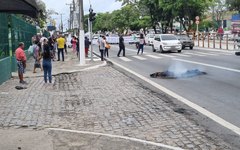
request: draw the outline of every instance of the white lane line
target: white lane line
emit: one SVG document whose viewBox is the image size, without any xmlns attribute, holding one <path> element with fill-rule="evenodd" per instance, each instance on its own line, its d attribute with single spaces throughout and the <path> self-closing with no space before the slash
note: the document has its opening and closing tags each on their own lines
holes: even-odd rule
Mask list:
<svg viewBox="0 0 240 150">
<path fill-rule="evenodd" d="M 225 53 L 221 53 L 223 52 L 218 53 L 210 52 L 210 54 L 223 55 L 233 55 L 235 54 Z"/>
<path fill-rule="evenodd" d="M 148 57 L 156 59 L 161 59 L 162 57 L 157 56 L 153 55 L 145 55 Z"/>
<path fill-rule="evenodd" d="M 205 55 L 218 56 L 219 54 L 206 53 L 202 52 L 194 52 L 196 53 Z"/>
<path fill-rule="evenodd" d="M 219 66 L 209 64 L 198 62 L 187 60 L 179 59 L 175 58 L 174 60 L 185 62 L 195 64 L 206 66 L 220 69 L 234 72 L 240 73 L 240 70 L 230 68 Z"/>
<path fill-rule="evenodd" d="M 132 61 L 132 60 L 125 57 L 119 57 L 120 59 L 126 62 L 128 62 Z"/>
<path fill-rule="evenodd" d="M 59 131 L 73 133 L 89 135 L 95 135 L 97 139 L 98 138 L 100 138 L 97 136 L 103 136 L 111 138 L 115 138 L 122 139 L 126 140 L 131 141 L 142 143 L 147 145 L 151 145 L 159 147 L 168 149 L 173 150 L 183 150 L 182 148 L 176 147 L 171 146 L 160 143 L 150 142 L 152 141 L 147 141 L 143 140 L 130 137 L 122 136 L 118 135 L 108 134 L 93 132 L 84 131 L 72 130 L 67 129 L 53 128 L 48 128 L 48 130 L 53 131 Z"/>
<path fill-rule="evenodd" d="M 174 53 L 171 55 L 178 56 L 186 57 L 190 57 L 192 56 L 188 55 L 178 53 Z"/>
<path fill-rule="evenodd" d="M 189 100 L 188 100 L 181 96 L 166 88 L 145 77 L 123 66 L 115 62 L 110 59 L 109 60 L 115 65 L 125 70 L 134 75 L 147 82 L 153 86 L 164 92 L 169 95 L 173 97 L 187 105 L 201 113 L 211 119 L 224 127 L 225 127 L 239 135 L 240 135 L 240 128 L 234 125 L 209 111 L 194 103 Z"/>
<path fill-rule="evenodd" d="M 148 60 L 146 58 L 139 56 L 131 56 L 133 57 L 140 60 Z"/>
<path fill-rule="evenodd" d="M 159 56 L 167 57 L 171 58 L 175 58 L 177 56 L 173 56 L 165 54 L 159 54 Z"/>
<path fill-rule="evenodd" d="M 200 54 L 190 53 L 185 53 L 189 55 L 202 56 L 208 56 L 206 55 Z"/>
</svg>

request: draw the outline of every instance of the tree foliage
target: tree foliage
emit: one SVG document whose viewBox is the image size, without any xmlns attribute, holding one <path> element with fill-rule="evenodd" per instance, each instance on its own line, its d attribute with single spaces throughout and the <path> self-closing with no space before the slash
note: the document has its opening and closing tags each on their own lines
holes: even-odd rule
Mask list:
<svg viewBox="0 0 240 150">
<path fill-rule="evenodd" d="M 121 32 L 125 30 L 131 29 L 136 30 L 141 28 L 145 29 L 148 27 L 155 29 L 158 27 L 161 27 L 164 33 L 168 28 L 173 29 L 173 22 L 180 22 L 184 30 L 191 30 L 193 27 L 195 21 L 195 17 L 198 16 L 201 18 L 215 0 L 115 0 L 122 2 L 123 7 L 119 10 L 114 11 L 110 13 L 99 14 L 97 17 L 97 21 L 94 25 L 94 30 L 111 30 L 116 29 Z"/>
<path fill-rule="evenodd" d="M 240 0 L 227 0 L 226 2 L 227 4 L 229 9 L 231 10 L 238 11 L 240 14 Z"/>
</svg>

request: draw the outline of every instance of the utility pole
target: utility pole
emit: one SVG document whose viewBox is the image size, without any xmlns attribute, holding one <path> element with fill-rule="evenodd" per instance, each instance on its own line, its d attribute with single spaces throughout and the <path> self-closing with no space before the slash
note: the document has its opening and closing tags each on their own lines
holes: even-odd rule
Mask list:
<svg viewBox="0 0 240 150">
<path fill-rule="evenodd" d="M 79 47 L 80 61 L 80 65 L 85 65 L 85 43 L 84 39 L 85 41 L 84 34 L 84 15 L 83 4 L 83 0 L 79 0 L 78 3 L 79 1 Z"/>
<path fill-rule="evenodd" d="M 69 3 L 71 4 L 67 4 L 65 5 L 69 5 L 70 9 L 70 15 L 69 24 L 69 28 L 70 30 L 74 28 L 72 28 L 73 20 L 73 14 L 74 10 L 73 6 L 74 8 L 73 3 Z"/>
<path fill-rule="evenodd" d="M 60 28 L 61 26 L 61 31 L 63 34 L 63 24 L 62 15 L 64 14 L 60 14 L 61 18 L 61 23 Z"/>
</svg>

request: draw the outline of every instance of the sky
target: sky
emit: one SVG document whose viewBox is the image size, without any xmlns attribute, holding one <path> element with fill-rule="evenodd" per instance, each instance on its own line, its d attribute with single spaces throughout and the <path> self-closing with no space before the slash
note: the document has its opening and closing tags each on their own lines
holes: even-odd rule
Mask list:
<svg viewBox="0 0 240 150">
<path fill-rule="evenodd" d="M 114 0 L 83 0 L 84 4 L 84 13 L 87 14 L 89 13 L 89 9 L 90 3 L 91 2 L 93 10 L 97 13 L 102 12 L 111 12 L 114 10 L 120 9 L 121 7 L 121 3 Z M 64 28 L 68 27 L 67 26 L 67 21 L 69 18 L 69 14 L 70 10 L 69 5 L 65 5 L 68 4 L 69 4 L 73 1 L 71 0 L 42 0 L 46 5 L 47 9 L 52 9 L 59 13 L 59 14 L 63 14 L 63 23 L 65 27 Z M 54 18 L 58 25 L 60 22 L 60 15 L 53 15 L 52 18 Z"/>
</svg>

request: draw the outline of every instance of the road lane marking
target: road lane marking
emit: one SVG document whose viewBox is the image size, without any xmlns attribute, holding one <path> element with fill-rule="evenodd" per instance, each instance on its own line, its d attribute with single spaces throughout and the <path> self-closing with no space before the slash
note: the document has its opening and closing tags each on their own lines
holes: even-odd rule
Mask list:
<svg viewBox="0 0 240 150">
<path fill-rule="evenodd" d="M 175 58 L 174 60 L 181 61 L 181 62 L 185 62 L 195 64 L 201 65 L 209 67 L 211 67 L 224 70 L 235 72 L 240 73 L 240 70 L 230 68 L 219 66 L 209 64 L 198 62 L 187 60 L 179 59 Z"/>
<path fill-rule="evenodd" d="M 200 54 L 190 53 L 185 53 L 189 55 L 202 56 L 208 56 L 206 55 Z"/>
<path fill-rule="evenodd" d="M 210 54 L 223 55 L 234 55 L 229 53 L 225 53 L 219 52 L 221 53 L 210 52 Z"/>
<path fill-rule="evenodd" d="M 167 57 L 171 58 L 175 58 L 177 56 L 173 56 L 164 54 L 159 54 L 159 56 Z"/>
<path fill-rule="evenodd" d="M 158 56 L 152 55 L 147 55 L 145 56 L 150 57 L 156 59 L 161 59 L 163 58 Z"/>
<path fill-rule="evenodd" d="M 220 54 L 214 54 L 201 52 L 194 52 L 196 53 L 206 55 L 218 56 Z"/>
<path fill-rule="evenodd" d="M 132 60 L 125 57 L 119 57 L 120 59 L 126 62 L 128 62 L 132 61 Z"/>
<path fill-rule="evenodd" d="M 133 57 L 140 60 L 148 60 L 146 58 L 139 56 L 131 56 Z"/>
<path fill-rule="evenodd" d="M 182 148 L 176 147 L 171 146 L 160 143 L 157 143 L 149 141 L 139 139 L 130 137 L 117 135 L 102 133 L 93 132 L 85 131 L 72 130 L 68 129 L 53 128 L 49 128 L 46 130 L 55 131 L 59 131 L 73 133 L 95 136 L 97 140 L 99 137 L 100 136 L 107 137 L 111 138 L 122 139 L 129 141 L 132 141 L 142 143 L 145 145 L 151 145 L 156 146 L 160 148 L 161 146 L 161 149 L 164 148 L 172 150 L 183 150 Z"/>
<path fill-rule="evenodd" d="M 115 62 L 110 59 L 109 59 L 113 64 L 125 70 L 130 73 L 147 82 L 158 89 L 173 97 L 183 103 L 194 109 L 202 114 L 216 122 L 224 127 L 229 129 L 230 130 L 234 132 L 238 135 L 240 135 L 240 128 L 227 121 L 220 117 L 216 115 L 202 107 L 181 96 L 166 88 L 145 77 L 123 66 Z"/>
<path fill-rule="evenodd" d="M 177 53 L 172 53 L 172 55 L 177 56 L 187 57 L 191 57 L 192 56 L 188 55 Z"/>
</svg>

